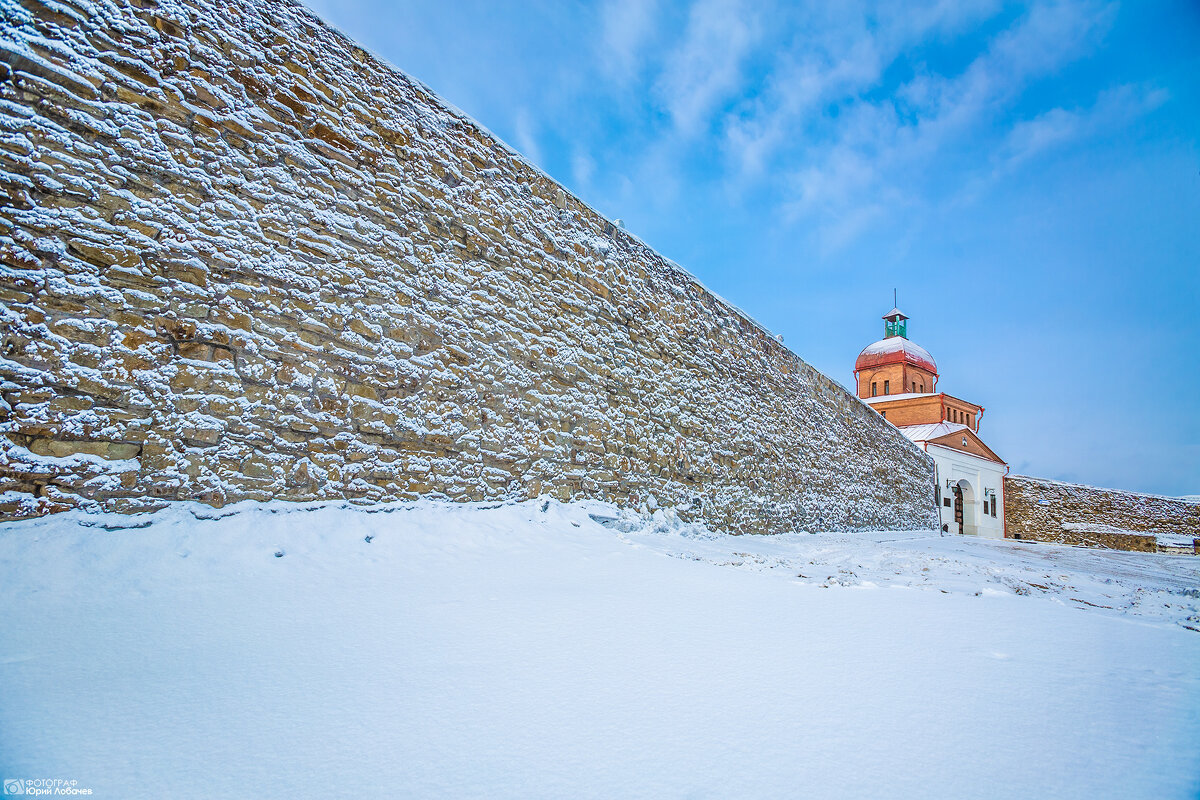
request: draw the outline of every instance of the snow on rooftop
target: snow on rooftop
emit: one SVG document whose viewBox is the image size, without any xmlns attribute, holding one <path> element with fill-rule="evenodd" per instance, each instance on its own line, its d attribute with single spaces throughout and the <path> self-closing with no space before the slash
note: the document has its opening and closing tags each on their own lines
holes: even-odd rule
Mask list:
<svg viewBox="0 0 1200 800">
<path fill-rule="evenodd" d="M 936 363 L 930 353 L 922 347 L 901 336 L 891 336 L 868 345 L 861 351 L 856 361 L 856 370 L 885 363 L 890 363 L 899 359 L 887 357 L 903 353 L 904 360 L 930 370 L 936 374 L 937 370 Z"/>
<path fill-rule="evenodd" d="M 968 426 L 960 423 L 942 422 L 907 426 L 899 426 L 899 430 L 907 437 L 914 442 L 923 442 L 961 431 L 970 430 Z"/>
<path fill-rule="evenodd" d="M 901 351 L 909 353 L 933 362 L 931 354 L 926 350 L 905 337 L 897 336 L 891 336 L 866 346 L 859 355 L 881 355 Z"/>
<path fill-rule="evenodd" d="M 883 395 L 872 397 L 862 398 L 864 402 L 870 404 L 887 401 L 904 400 L 919 398 L 938 397 L 941 393 L 902 393 L 900 394 Z"/>
</svg>

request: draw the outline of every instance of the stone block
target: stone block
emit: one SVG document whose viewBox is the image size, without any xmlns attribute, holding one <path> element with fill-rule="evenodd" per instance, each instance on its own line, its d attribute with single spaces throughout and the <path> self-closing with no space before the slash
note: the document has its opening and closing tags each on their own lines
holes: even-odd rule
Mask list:
<svg viewBox="0 0 1200 800">
<path fill-rule="evenodd" d="M 88 455 L 110 460 L 121 460 L 135 458 L 140 454 L 141 446 L 136 443 L 98 440 L 74 440 L 39 437 L 32 440 L 29 449 L 35 454 L 59 458 L 66 458 L 78 455 Z"/>
</svg>

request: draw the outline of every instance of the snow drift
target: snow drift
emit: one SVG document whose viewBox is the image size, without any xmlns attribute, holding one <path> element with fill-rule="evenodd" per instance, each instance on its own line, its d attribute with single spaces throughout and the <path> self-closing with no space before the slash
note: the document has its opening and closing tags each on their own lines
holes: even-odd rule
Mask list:
<svg viewBox="0 0 1200 800">
<path fill-rule="evenodd" d="M 1196 562 L 1180 557 L 1117 553 L 908 533 L 727 537 L 657 516 L 640 518 L 603 505 L 538 501 L 496 507 L 422 503 L 379 506 L 246 504 L 220 511 L 190 503 L 141 517 L 68 514 L 0 527 L 0 775 L 73 779 L 102 797 L 488 796 L 515 797 L 945 796 L 1194 797 L 1200 788 L 1200 645 Z"/>
</svg>

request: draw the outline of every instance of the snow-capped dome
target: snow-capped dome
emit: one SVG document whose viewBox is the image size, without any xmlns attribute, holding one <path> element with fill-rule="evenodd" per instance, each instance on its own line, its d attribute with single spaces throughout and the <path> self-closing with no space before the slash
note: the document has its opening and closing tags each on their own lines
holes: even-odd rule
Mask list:
<svg viewBox="0 0 1200 800">
<path fill-rule="evenodd" d="M 891 336 L 869 345 L 860 352 L 855 364 L 855 371 L 895 363 L 907 363 L 938 375 L 936 363 L 928 351 L 902 336 Z"/>
</svg>

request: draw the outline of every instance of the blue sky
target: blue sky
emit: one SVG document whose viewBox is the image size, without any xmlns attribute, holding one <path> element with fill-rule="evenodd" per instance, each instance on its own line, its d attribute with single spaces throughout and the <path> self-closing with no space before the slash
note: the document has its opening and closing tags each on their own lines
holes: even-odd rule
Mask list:
<svg viewBox="0 0 1200 800">
<path fill-rule="evenodd" d="M 305 0 L 323 18 L 462 109 L 609 218 L 623 218 L 628 229 L 768 327 L 809 363 L 849 387 L 858 350 L 879 337 L 895 286 L 913 339 L 934 353 L 942 376 L 938 389 L 986 406 L 980 434 L 1019 473 L 1174 495 L 1200 492 L 1200 175 L 1200 4 L 1190 1 L 1002 3 L 983 0 L 859 3 L 614 0 L 600 3 L 353 0 Z"/>
</svg>

